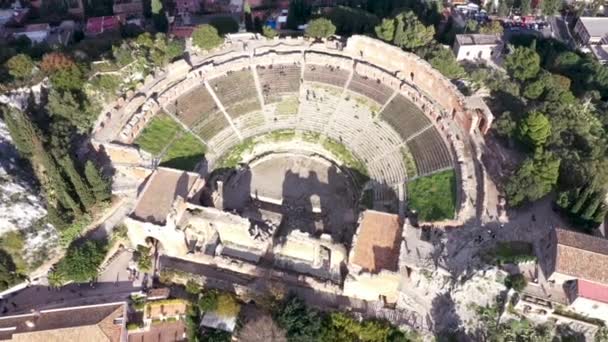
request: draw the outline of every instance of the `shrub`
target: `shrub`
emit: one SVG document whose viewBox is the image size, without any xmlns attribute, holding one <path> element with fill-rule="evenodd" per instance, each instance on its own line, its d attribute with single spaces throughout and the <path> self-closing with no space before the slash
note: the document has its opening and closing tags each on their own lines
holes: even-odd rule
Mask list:
<svg viewBox="0 0 608 342">
<path fill-rule="evenodd" d="M 223 38 L 219 36 L 218 31 L 215 27 L 205 24 L 197 27 L 193 32 L 192 37 L 192 41 L 194 45 L 204 50 L 210 50 L 222 44 L 223 42 Z"/>
<path fill-rule="evenodd" d="M 6 67 L 10 75 L 17 79 L 24 79 L 32 75 L 35 65 L 32 59 L 28 56 L 24 54 L 19 54 L 10 58 L 6 63 Z"/>
<path fill-rule="evenodd" d="M 505 279 L 505 286 L 506 286 L 513 289 L 518 292 L 520 292 L 525 288 L 527 284 L 527 280 L 525 278 L 522 274 L 515 274 L 513 275 L 508 275 Z"/>
</svg>

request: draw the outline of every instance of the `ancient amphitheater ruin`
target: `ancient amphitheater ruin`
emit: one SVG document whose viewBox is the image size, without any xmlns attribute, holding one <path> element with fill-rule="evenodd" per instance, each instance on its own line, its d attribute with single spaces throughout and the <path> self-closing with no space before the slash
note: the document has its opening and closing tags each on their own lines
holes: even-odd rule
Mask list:
<svg viewBox="0 0 608 342">
<path fill-rule="evenodd" d="M 377 40 L 356 35 L 345 41 L 315 42 L 301 38 L 267 40 L 251 34 L 228 36 L 226 43 L 217 50 L 193 54 L 148 77 L 137 89 L 108 105 L 99 119 L 94 134 L 94 143 L 107 154 L 122 181 L 115 182 L 115 192 L 132 185 L 140 186 L 136 207 L 128 222 L 132 239 L 154 237 L 163 243 L 168 254 L 201 263 L 209 263 L 248 274 L 270 251 L 274 256 L 274 265 L 321 281 L 330 280 L 338 292 L 368 300 L 378 300 L 378 294 L 386 301 L 394 302 L 403 265 L 398 264 L 400 237 L 408 202 L 407 183 L 414 179 L 453 168 L 457 181 L 457 209 L 448 225 L 457 225 L 477 217 L 483 202 L 483 168 L 478 160 L 475 144 L 491 125 L 492 115 L 485 109 L 476 107 L 423 59 Z M 281 186 L 280 176 L 255 175 L 262 170 L 274 170 L 279 167 L 267 166 L 269 154 L 320 158 L 318 163 L 302 161 L 282 166 L 286 171 L 296 164 L 301 168 L 327 166 L 335 178 L 348 183 L 342 197 L 353 196 L 353 202 L 344 204 L 350 215 L 343 213 L 335 225 L 353 225 L 350 237 L 342 241 L 326 230 L 319 235 L 298 232 L 282 232 L 281 245 L 272 244 L 282 220 L 273 218 L 273 212 L 289 216 L 275 206 L 286 205 L 279 190 L 265 191 L 264 187 Z M 136 148 L 135 141 L 153 117 L 167 115 L 205 147 L 205 157 L 191 173 L 157 167 L 159 159 Z M 355 170 L 330 149 L 324 148 L 323 141 L 334 141 L 345 147 L 365 169 Z M 215 172 L 225 166 L 227 156 L 235 157 L 243 165 L 226 177 L 217 177 Z M 366 214 L 359 215 L 357 203 L 363 188 L 371 192 L 373 203 Z M 373 263 L 369 263 L 377 246 L 362 239 L 371 239 L 380 234 L 387 241 L 376 241 L 390 250 Z M 265 203 L 255 206 L 229 204 L 243 197 Z M 243 194 L 237 184 L 249 171 L 250 188 Z M 283 132 L 289 139 L 258 139 L 274 132 Z M 325 209 L 311 198 L 311 212 L 317 213 Z M 340 265 L 347 266 L 349 277 L 340 272 Z M 237 268 L 230 259 L 245 260 Z M 352 175 L 357 170 L 365 174 L 363 179 Z M 315 187 L 307 178 L 305 188 Z M 324 201 L 335 203 L 340 196 Z M 360 295 L 370 290 L 372 295 Z"/>
</svg>

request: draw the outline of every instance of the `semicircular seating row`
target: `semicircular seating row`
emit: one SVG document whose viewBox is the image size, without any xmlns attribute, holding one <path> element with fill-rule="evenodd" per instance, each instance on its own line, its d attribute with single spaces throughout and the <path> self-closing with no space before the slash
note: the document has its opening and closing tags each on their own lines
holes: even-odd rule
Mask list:
<svg viewBox="0 0 608 342">
<path fill-rule="evenodd" d="M 206 143 L 217 157 L 240 142 L 235 129 L 245 138 L 281 129 L 291 129 L 318 132 L 344 144 L 367 166 L 371 180 L 392 188 L 408 179 L 402 149 L 408 148 L 415 162 L 418 176 L 422 176 L 453 166 L 453 159 L 440 134 L 429 119 L 414 103 L 381 82 L 354 73 L 336 66 L 305 64 L 304 69 L 297 63 L 266 66 L 257 66 L 254 71 L 248 67 L 208 80 L 209 87 L 224 107 L 227 115 L 221 110 L 205 85 L 196 86 L 165 108 L 186 125 Z M 256 74 L 259 81 L 259 93 L 256 84 Z M 260 103 L 260 94 L 264 103 Z"/>
</svg>

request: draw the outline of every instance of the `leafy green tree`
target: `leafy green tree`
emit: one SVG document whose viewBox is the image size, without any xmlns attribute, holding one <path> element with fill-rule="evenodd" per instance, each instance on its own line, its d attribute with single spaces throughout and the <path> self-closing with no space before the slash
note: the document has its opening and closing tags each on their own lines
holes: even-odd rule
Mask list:
<svg viewBox="0 0 608 342">
<path fill-rule="evenodd" d="M 40 67 L 43 72 L 47 74 L 51 74 L 57 71 L 69 68 L 73 66 L 74 62 L 72 58 L 63 53 L 59 52 L 52 52 L 44 55 L 40 64 Z"/>
<path fill-rule="evenodd" d="M 374 27 L 379 23 L 379 19 L 373 14 L 362 9 L 344 6 L 339 6 L 332 9 L 327 17 L 336 27 L 336 33 L 343 36 L 349 36 L 355 34 L 366 34 L 374 32 Z"/>
<path fill-rule="evenodd" d="M 148 247 L 142 245 L 138 245 L 137 248 L 137 255 L 138 269 L 142 272 L 146 273 L 151 271 L 152 269 L 152 260 L 150 254 L 151 249 Z"/>
<path fill-rule="evenodd" d="M 501 136 L 510 139 L 514 137 L 515 132 L 517 128 L 517 123 L 514 121 L 510 112 L 506 111 L 501 114 L 495 122 L 493 126 L 497 133 Z"/>
<path fill-rule="evenodd" d="M 111 186 L 110 182 L 103 176 L 100 170 L 96 167 L 92 161 L 88 160 L 85 164 L 85 176 L 97 201 L 103 202 L 109 200 L 111 197 Z"/>
<path fill-rule="evenodd" d="M 537 75 L 540 70 L 540 56 L 533 49 L 526 47 L 517 47 L 513 52 L 506 57 L 505 62 L 505 67 L 511 76 L 521 81 L 533 78 Z"/>
<path fill-rule="evenodd" d="M 305 32 L 307 36 L 319 39 L 323 38 L 324 39 L 329 37 L 335 34 L 336 28 L 330 20 L 323 18 L 318 18 L 310 22 L 306 28 Z"/>
<path fill-rule="evenodd" d="M 504 30 L 502 26 L 498 20 L 494 20 L 489 23 L 489 24 L 482 25 L 479 29 L 479 33 L 484 34 L 493 34 L 502 35 Z"/>
<path fill-rule="evenodd" d="M 396 21 L 396 26 L 393 43 L 396 45 L 410 51 L 430 44 L 433 40 L 435 31 L 433 26 L 425 26 L 412 11 L 399 14 L 395 19 Z"/>
<path fill-rule="evenodd" d="M 187 293 L 198 296 L 201 293 L 202 289 L 201 285 L 197 282 L 191 279 L 189 279 L 186 284 L 185 287 Z"/>
<path fill-rule="evenodd" d="M 288 341 L 296 341 L 300 342 L 311 341 L 316 341 L 320 336 L 323 321 L 321 315 L 316 311 L 308 308 L 300 298 L 293 296 L 284 301 L 274 315 L 274 319 L 277 324 L 287 331 Z"/>
<path fill-rule="evenodd" d="M 321 340 L 326 341 L 333 341 L 337 342 L 344 341 L 389 341 L 389 338 L 392 334 L 394 329 L 385 323 L 373 320 L 368 320 L 360 322 L 343 312 L 333 312 L 328 315 L 324 321 Z"/>
<path fill-rule="evenodd" d="M 465 26 L 465 30 L 464 28 L 465 33 L 475 33 L 478 31 L 478 27 L 479 25 L 477 21 L 469 19 L 469 20 L 466 21 Z"/>
<path fill-rule="evenodd" d="M 58 70 L 50 76 L 51 83 L 58 89 L 65 90 L 75 90 L 82 89 L 84 82 L 84 76 L 80 68 L 76 64 L 72 65 L 72 66 Z"/>
<path fill-rule="evenodd" d="M 221 317 L 236 317 L 240 310 L 240 306 L 235 297 L 231 293 L 223 292 L 218 295 L 217 300 L 217 307 L 215 311 L 216 314 Z"/>
<path fill-rule="evenodd" d="M 14 262 L 12 257 L 4 250 L 0 249 L 0 291 L 5 290 L 16 284 L 24 279 L 23 275 L 22 275 L 17 272 L 17 268 Z"/>
<path fill-rule="evenodd" d="M 74 94 L 68 91 L 62 92 L 52 89 L 49 94 L 46 108 L 51 115 L 52 116 L 59 116 L 64 118 L 74 125 L 78 131 L 83 133 L 89 131 L 94 122 L 98 113 L 98 107 L 90 103 L 88 99 L 84 98 L 78 94 Z"/>
<path fill-rule="evenodd" d="M 218 300 L 219 294 L 217 290 L 213 289 L 205 290 L 202 295 L 199 299 L 198 306 L 201 312 L 214 311 L 218 308 Z"/>
<path fill-rule="evenodd" d="M 30 77 L 34 71 L 35 65 L 32 59 L 28 55 L 22 54 L 17 54 L 8 60 L 5 65 L 8 71 L 11 76 L 17 79 L 24 79 Z"/>
<path fill-rule="evenodd" d="M 544 15 L 550 16 L 555 14 L 558 12 L 562 5 L 562 1 L 560 0 L 547 0 L 541 2 L 541 10 Z"/>
<path fill-rule="evenodd" d="M 201 316 L 197 305 L 190 305 L 187 307 L 185 321 L 187 340 L 193 342 L 203 341 L 199 338 L 200 332 L 200 326 Z"/>
<path fill-rule="evenodd" d="M 509 288 L 513 288 L 515 291 L 520 292 L 526 287 L 527 283 L 527 282 L 523 274 L 519 273 L 520 274 L 512 274 L 508 275 L 505 279 L 505 285 Z"/>
<path fill-rule="evenodd" d="M 451 50 L 443 47 L 439 45 L 432 54 L 432 56 L 429 60 L 430 64 L 441 73 L 448 78 L 452 79 L 456 79 L 464 77 L 466 73 L 464 69 L 457 61 L 455 56 Z"/>
<path fill-rule="evenodd" d="M 531 13 L 532 9 L 532 7 L 531 0 L 521 0 L 520 3 L 520 10 L 522 15 L 528 15 Z"/>
<path fill-rule="evenodd" d="M 209 24 L 216 28 L 220 35 L 224 35 L 230 33 L 234 33 L 238 32 L 239 28 L 239 24 L 232 17 L 228 16 L 218 16 L 212 18 L 209 22 Z"/>
<path fill-rule="evenodd" d="M 205 24 L 197 27 L 193 32 L 192 37 L 192 41 L 194 45 L 204 50 L 210 50 L 217 47 L 223 43 L 223 38 L 219 36 L 217 29 L 211 25 Z"/>
<path fill-rule="evenodd" d="M 550 192 L 556 183 L 558 178 L 560 161 L 553 153 L 536 151 L 534 158 L 528 158 L 522 163 L 516 173 L 510 177 L 505 187 L 508 202 L 513 206 L 517 206 L 527 201 L 534 201 L 541 198 Z"/>
<path fill-rule="evenodd" d="M 519 129 L 519 133 L 522 140 L 532 144 L 532 147 L 536 148 L 544 145 L 547 140 L 551 135 L 551 124 L 548 118 L 543 114 L 536 111 L 532 111 L 520 122 Z"/>
<path fill-rule="evenodd" d="M 77 282 L 86 282 L 95 278 L 98 273 L 98 268 L 105 257 L 107 245 L 104 243 L 97 241 L 88 240 L 80 245 L 75 245 L 73 244 L 69 247 L 65 256 L 56 266 L 56 271 L 67 279 Z"/>
<path fill-rule="evenodd" d="M 394 40 L 395 30 L 395 20 L 391 18 L 392 19 L 390 19 L 384 18 L 381 23 L 375 27 L 375 32 L 378 38 L 388 42 L 392 42 Z"/>
<path fill-rule="evenodd" d="M 545 84 L 541 80 L 537 80 L 526 85 L 523 94 L 526 98 L 531 99 L 536 99 L 540 97 L 543 93 L 545 89 Z"/>
<path fill-rule="evenodd" d="M 272 39 L 278 36 L 278 32 L 276 30 L 271 27 L 267 25 L 263 26 L 263 36 L 269 39 Z"/>
</svg>

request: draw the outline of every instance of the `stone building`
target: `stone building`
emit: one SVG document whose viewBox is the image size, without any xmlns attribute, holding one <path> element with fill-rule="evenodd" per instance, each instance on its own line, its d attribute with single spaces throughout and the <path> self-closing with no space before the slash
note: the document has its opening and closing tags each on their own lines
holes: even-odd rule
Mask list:
<svg viewBox="0 0 608 342">
<path fill-rule="evenodd" d="M 121 342 L 126 341 L 127 334 L 126 325 L 127 306 L 125 302 L 117 302 L 92 305 L 69 307 L 36 311 L 29 313 L 0 317 L 0 340 L 23 341 L 83 341 L 106 342 Z"/>
<path fill-rule="evenodd" d="M 345 295 L 367 300 L 381 300 L 387 303 L 395 303 L 398 297 L 400 282 L 404 277 L 399 272 L 398 266 L 399 258 L 399 247 L 401 239 L 402 222 L 398 215 L 369 210 L 366 210 L 362 215 L 349 257 L 348 268 L 349 273 L 344 282 L 344 291 Z"/>
<path fill-rule="evenodd" d="M 453 51 L 458 61 L 466 60 L 473 61 L 493 61 L 501 54 L 504 44 L 498 35 L 490 34 L 457 34 L 454 42 Z"/>
<path fill-rule="evenodd" d="M 604 44 L 608 44 L 608 18 L 604 17 L 580 17 L 576 23 L 573 32 L 575 37 L 581 45 L 585 46 L 587 45 Z"/>
</svg>

